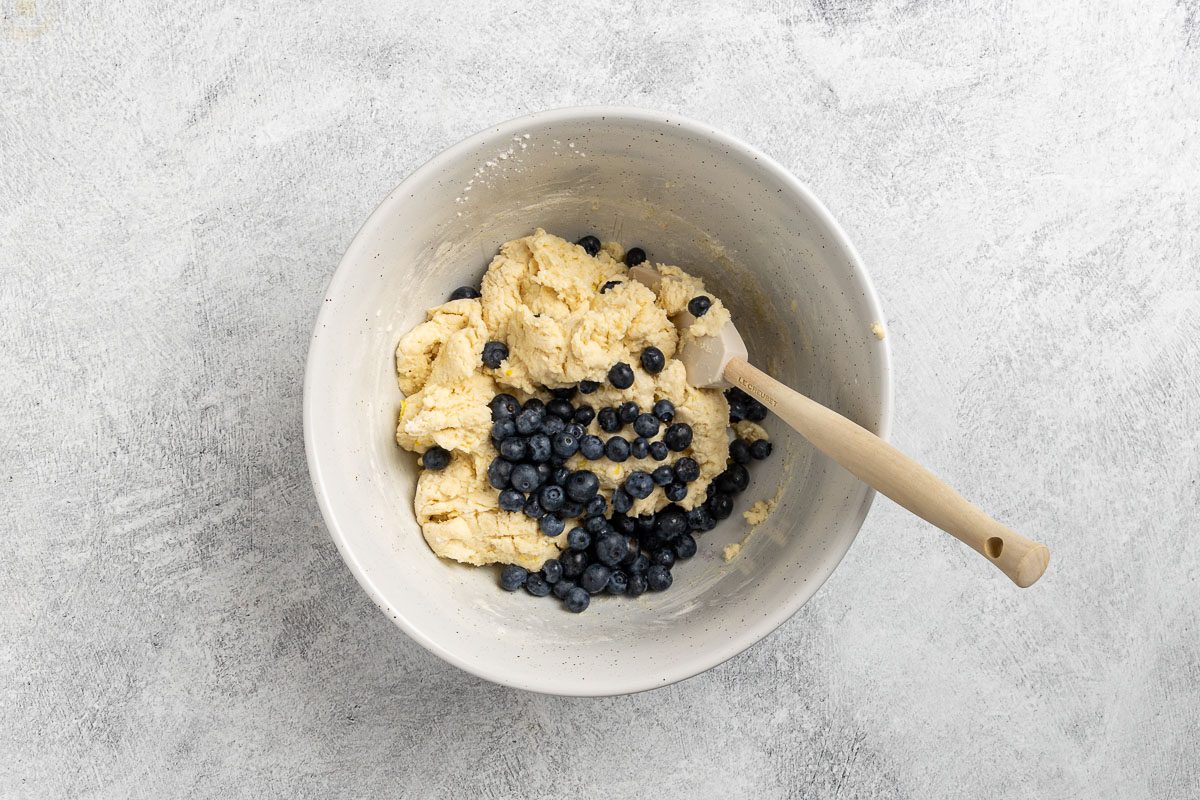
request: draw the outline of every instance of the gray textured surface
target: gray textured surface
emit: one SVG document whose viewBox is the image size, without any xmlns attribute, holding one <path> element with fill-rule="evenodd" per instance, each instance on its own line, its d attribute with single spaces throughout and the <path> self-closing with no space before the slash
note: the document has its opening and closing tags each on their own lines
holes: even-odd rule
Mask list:
<svg viewBox="0 0 1200 800">
<path fill-rule="evenodd" d="M 590 796 L 590 786 L 660 796 L 1172 798 L 1195 796 L 1200 732 L 1200 524 L 1200 197 L 1200 4 L 1149 0 L 1135 10 L 1104 2 L 807 3 L 579 4 L 421 3 L 107 3 L 85 10 L 67 0 L 0 0 L 0 445 L 5 553 L 0 562 L 0 796 Z M 541 108 L 587 102 L 643 104 L 702 118 L 763 148 L 808 181 L 855 237 L 888 310 L 896 363 L 896 441 L 1003 518 L 1049 542 L 1056 556 L 1043 583 L 1022 594 L 951 541 L 880 501 L 841 569 L 805 609 L 767 641 L 704 676 L 647 695 L 598 701 L 552 699 L 494 687 L 447 667 L 409 641 L 367 601 L 328 541 L 308 485 L 299 420 L 300 380 L 308 333 L 326 280 L 358 225 L 393 184 L 430 155 L 490 122 Z"/>
</svg>

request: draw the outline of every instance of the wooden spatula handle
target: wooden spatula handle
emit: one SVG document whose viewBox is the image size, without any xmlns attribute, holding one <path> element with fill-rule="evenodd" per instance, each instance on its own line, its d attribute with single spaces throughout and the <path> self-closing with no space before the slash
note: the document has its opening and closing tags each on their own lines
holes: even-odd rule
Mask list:
<svg viewBox="0 0 1200 800">
<path fill-rule="evenodd" d="M 990 517 L 916 462 L 859 425 L 784 385 L 740 358 L 733 358 L 725 367 L 724 378 L 760 401 L 821 451 L 863 481 L 910 511 L 957 538 L 985 557 L 1020 587 L 1028 587 L 1039 579 L 1047 567 L 1050 553 L 1048 547 L 1016 533 Z"/>
</svg>

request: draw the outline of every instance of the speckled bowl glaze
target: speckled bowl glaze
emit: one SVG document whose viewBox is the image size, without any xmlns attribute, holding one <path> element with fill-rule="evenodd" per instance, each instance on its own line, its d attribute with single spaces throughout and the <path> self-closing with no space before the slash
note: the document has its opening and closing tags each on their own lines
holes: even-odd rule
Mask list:
<svg viewBox="0 0 1200 800">
<path fill-rule="evenodd" d="M 327 525 L 346 563 L 375 602 L 412 638 L 448 662 L 488 680 L 533 691 L 567 695 L 613 695 L 660 687 L 707 670 L 754 644 L 795 613 L 833 571 L 857 534 L 874 494 L 775 420 L 767 420 L 776 455 L 753 468 L 751 488 L 738 499 L 734 516 L 700 538 L 698 556 L 677 566 L 672 590 L 637 598 L 597 598 L 583 615 L 568 614 L 557 600 L 498 590 L 495 568 L 475 568 L 441 560 L 428 549 L 413 514 L 416 459 L 396 446 L 392 436 L 401 397 L 393 375 L 395 342 L 458 285 L 476 284 L 500 244 L 539 226 L 572 240 L 587 233 L 646 249 L 652 260 L 674 264 L 702 277 L 731 309 L 756 364 L 882 436 L 887 436 L 891 406 L 888 350 L 870 331 L 883 317 L 872 286 L 849 240 L 821 203 L 791 174 L 758 151 L 701 123 L 660 113 L 626 108 L 570 108 L 539 113 L 491 127 L 432 158 L 390 194 L 357 233 L 330 284 L 312 336 L 304 385 L 304 425 L 309 468 Z M 779 505 L 729 564 L 721 550 L 746 535 L 745 508 L 778 492 Z"/>
</svg>

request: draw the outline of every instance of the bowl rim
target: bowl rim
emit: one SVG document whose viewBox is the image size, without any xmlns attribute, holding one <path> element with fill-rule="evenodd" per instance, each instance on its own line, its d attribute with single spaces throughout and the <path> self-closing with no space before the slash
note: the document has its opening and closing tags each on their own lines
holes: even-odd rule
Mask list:
<svg viewBox="0 0 1200 800">
<path fill-rule="evenodd" d="M 302 392 L 302 419 L 307 464 L 317 501 L 327 529 L 346 565 L 374 603 L 409 637 L 442 660 L 487 681 L 532 692 L 562 696 L 608 696 L 628 694 L 664 687 L 706 672 L 759 643 L 790 618 L 811 599 L 839 565 L 857 537 L 876 495 L 869 487 L 851 521 L 853 532 L 824 574 L 817 574 L 789 595 L 771 612 L 726 640 L 654 675 L 630 674 L 599 682 L 564 682 L 547 675 L 512 674 L 483 662 L 467 660 L 444 648 L 407 619 L 402 610 L 392 605 L 377 587 L 347 542 L 325 486 L 321 458 L 314 444 L 315 411 L 310 398 L 316 395 L 318 380 L 314 369 L 320 332 L 336 309 L 327 301 L 350 277 L 349 264 L 358 260 L 369 229 L 377 227 L 409 185 L 493 141 L 504 141 L 534 125 L 590 121 L 598 123 L 619 120 L 665 125 L 715 142 L 762 166 L 812 210 L 813 214 L 831 231 L 846 252 L 853 269 L 852 274 L 875 321 L 885 319 L 872 279 L 850 237 L 815 194 L 787 168 L 756 148 L 705 123 L 676 114 L 629 106 L 567 106 L 531 113 L 494 124 L 446 148 L 415 169 L 382 200 L 356 232 L 326 286 L 309 342 Z M 886 441 L 890 436 L 893 406 L 892 361 L 890 343 L 884 338 L 877 380 L 881 390 L 877 434 Z"/>
</svg>

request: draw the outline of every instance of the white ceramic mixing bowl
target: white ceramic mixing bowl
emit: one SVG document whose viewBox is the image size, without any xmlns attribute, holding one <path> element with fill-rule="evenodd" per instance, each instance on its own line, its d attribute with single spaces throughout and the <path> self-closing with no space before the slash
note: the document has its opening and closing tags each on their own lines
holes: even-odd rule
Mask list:
<svg viewBox="0 0 1200 800">
<path fill-rule="evenodd" d="M 400 399 L 392 362 L 396 341 L 459 285 L 475 285 L 500 244 L 540 227 L 573 241 L 586 233 L 646 249 L 653 261 L 675 264 L 703 278 L 731 309 L 754 363 L 881 436 L 887 436 L 890 408 L 889 350 L 870 331 L 883 318 L 871 283 L 847 237 L 819 201 L 785 169 L 745 144 L 694 121 L 654 112 L 621 108 L 570 108 L 541 113 L 493 126 L 434 157 L 391 193 L 358 232 L 331 281 L 312 336 L 304 385 L 304 424 L 309 468 L 327 525 L 345 561 L 375 602 L 412 638 L 450 663 L 491 681 L 540 692 L 575 695 L 619 694 L 654 688 L 697 674 L 753 645 L 798 610 L 834 570 L 858 532 L 874 493 L 773 419 L 764 423 L 775 443 L 775 456 L 753 467 L 751 488 L 738 499 L 734 516 L 699 539 L 699 554 L 676 567 L 671 590 L 638 598 L 599 598 L 581 615 L 569 614 L 556 600 L 498 590 L 495 568 L 476 568 L 441 560 L 428 550 L 413 513 L 416 457 L 396 447 L 393 436 Z M 729 564 L 721 551 L 748 531 L 741 511 L 779 492 L 779 505 Z"/>
</svg>

